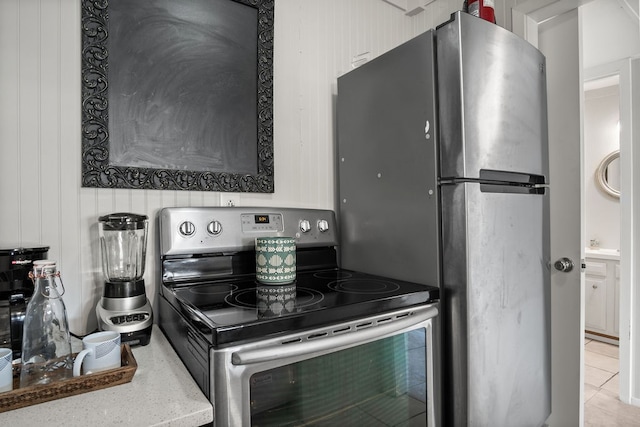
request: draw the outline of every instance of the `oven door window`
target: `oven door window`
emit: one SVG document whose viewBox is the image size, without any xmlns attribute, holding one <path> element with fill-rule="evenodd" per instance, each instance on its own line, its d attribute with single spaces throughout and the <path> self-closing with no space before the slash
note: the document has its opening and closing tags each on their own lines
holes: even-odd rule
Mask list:
<svg viewBox="0 0 640 427">
<path fill-rule="evenodd" d="M 427 425 L 427 395 L 426 330 L 422 328 L 366 344 L 257 373 L 250 377 L 251 425 L 256 426 L 368 426 Z"/>
</svg>

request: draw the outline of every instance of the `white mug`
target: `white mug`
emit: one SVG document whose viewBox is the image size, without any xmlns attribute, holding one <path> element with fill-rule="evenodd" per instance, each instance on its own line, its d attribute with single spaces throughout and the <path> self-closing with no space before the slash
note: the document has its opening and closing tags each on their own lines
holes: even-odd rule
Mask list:
<svg viewBox="0 0 640 427">
<path fill-rule="evenodd" d="M 11 348 L 0 348 L 0 392 L 12 391 L 13 387 L 12 360 L 13 353 Z"/>
<path fill-rule="evenodd" d="M 120 333 L 113 331 L 103 331 L 90 334 L 83 338 L 83 350 L 77 356 L 74 362 L 73 371 L 73 376 L 79 376 L 82 370 L 86 374 L 117 368 L 121 366 L 121 351 L 120 347 L 121 339 Z"/>
</svg>

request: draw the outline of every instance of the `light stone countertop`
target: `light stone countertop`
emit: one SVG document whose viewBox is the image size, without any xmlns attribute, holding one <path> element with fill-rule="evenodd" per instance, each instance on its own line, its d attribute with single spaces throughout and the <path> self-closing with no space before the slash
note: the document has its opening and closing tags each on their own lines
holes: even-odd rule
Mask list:
<svg viewBox="0 0 640 427">
<path fill-rule="evenodd" d="M 153 426 L 198 426 L 213 423 L 213 407 L 201 391 L 157 325 L 154 325 L 150 342 L 147 346 L 133 346 L 132 351 L 138 366 L 132 381 L 128 383 L 6 412 L 0 413 L 0 426 L 29 426 L 43 422 L 48 426 Z"/>
</svg>

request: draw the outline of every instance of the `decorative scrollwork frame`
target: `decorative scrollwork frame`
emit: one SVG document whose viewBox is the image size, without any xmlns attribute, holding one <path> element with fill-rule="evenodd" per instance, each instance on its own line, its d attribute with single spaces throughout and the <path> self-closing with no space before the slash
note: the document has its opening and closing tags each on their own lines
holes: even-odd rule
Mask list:
<svg viewBox="0 0 640 427">
<path fill-rule="evenodd" d="M 257 9 L 257 123 L 257 173 L 198 171 L 156 168 L 119 166 L 110 164 L 109 93 L 108 63 L 109 57 L 109 0 L 82 0 L 82 187 L 177 190 L 272 193 L 274 189 L 273 134 L 273 46 L 274 0 L 231 0 Z"/>
</svg>

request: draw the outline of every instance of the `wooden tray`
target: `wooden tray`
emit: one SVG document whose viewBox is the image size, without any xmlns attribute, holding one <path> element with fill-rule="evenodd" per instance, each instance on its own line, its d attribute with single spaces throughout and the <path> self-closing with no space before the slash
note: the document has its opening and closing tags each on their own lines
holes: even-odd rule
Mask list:
<svg viewBox="0 0 640 427">
<path fill-rule="evenodd" d="M 19 388 L 20 380 L 20 365 L 14 366 L 13 378 L 14 384 L 14 390 L 0 393 L 0 413 L 49 401 L 123 384 L 131 381 L 137 368 L 137 363 L 128 344 L 121 344 L 121 367 L 96 373 L 84 375 L 51 383 L 46 385 L 38 385 Z"/>
</svg>

